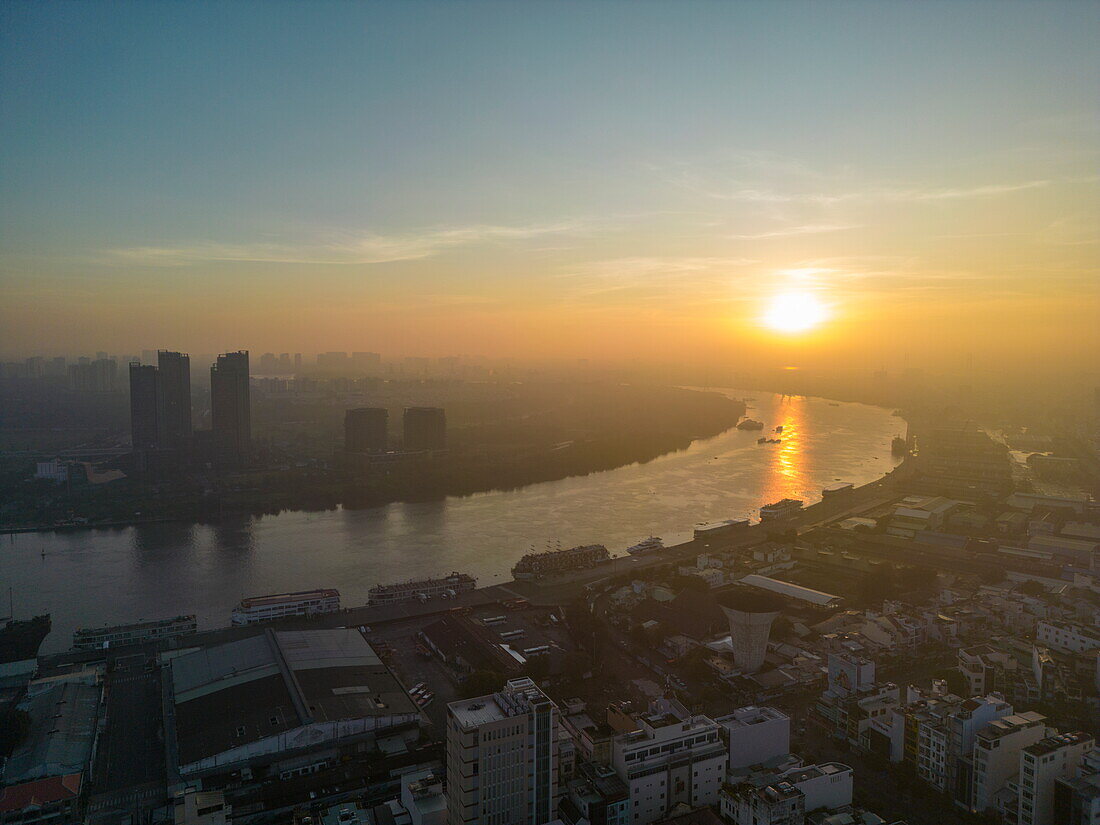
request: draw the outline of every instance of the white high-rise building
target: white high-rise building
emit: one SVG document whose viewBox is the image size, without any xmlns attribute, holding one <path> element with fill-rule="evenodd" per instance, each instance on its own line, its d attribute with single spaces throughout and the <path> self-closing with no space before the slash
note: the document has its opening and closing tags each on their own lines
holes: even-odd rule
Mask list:
<svg viewBox="0 0 1100 825">
<path fill-rule="evenodd" d="M 555 820 L 558 773 L 558 708 L 528 677 L 510 680 L 502 691 L 488 696 L 454 702 L 448 705 L 447 752 L 447 822 L 451 825 L 474 823 L 481 825 L 543 825 Z"/>
<path fill-rule="evenodd" d="M 970 799 L 970 811 L 978 813 L 995 810 L 995 795 L 1003 788 L 1007 781 L 1019 771 L 1020 755 L 1023 748 L 1032 745 L 1047 736 L 1046 717 L 1034 710 L 1004 717 L 991 723 L 976 734 L 972 755 L 973 772 Z"/>
<path fill-rule="evenodd" d="M 725 729 L 725 736 L 728 742 L 728 771 L 759 764 L 790 752 L 790 718 L 778 710 L 770 707 L 745 706 L 726 716 L 714 720 Z"/>
<path fill-rule="evenodd" d="M 1023 749 L 1020 761 L 1018 815 L 1018 825 L 1063 825 L 1054 819 L 1054 800 L 1056 780 L 1062 777 L 1075 777 L 1084 758 L 1094 747 L 1095 741 L 1091 735 L 1081 732 L 1051 736 Z"/>
<path fill-rule="evenodd" d="M 675 702 L 666 711 L 637 717 L 639 730 L 617 736 L 612 740 L 612 766 L 629 790 L 634 825 L 647 825 L 667 816 L 672 807 L 681 802 L 692 808 L 717 805 L 728 762 L 727 748 L 720 735 L 721 726 L 709 717 L 690 714 Z"/>
</svg>

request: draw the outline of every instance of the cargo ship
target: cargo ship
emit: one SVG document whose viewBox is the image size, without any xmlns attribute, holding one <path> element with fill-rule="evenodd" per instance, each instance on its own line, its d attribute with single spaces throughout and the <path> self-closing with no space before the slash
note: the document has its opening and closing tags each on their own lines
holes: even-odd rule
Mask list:
<svg viewBox="0 0 1100 825">
<path fill-rule="evenodd" d="M 187 614 L 165 619 L 91 628 L 79 628 L 74 632 L 72 650 L 93 650 L 111 648 L 148 641 L 161 641 L 174 639 L 197 632 L 197 622 L 195 614 Z"/>
<path fill-rule="evenodd" d="M 564 549 L 560 549 L 529 553 L 523 556 L 511 570 L 514 579 L 521 580 L 528 580 L 551 574 L 591 568 L 609 560 L 610 556 L 606 547 L 600 544 L 593 544 Z"/>
<path fill-rule="evenodd" d="M 445 577 L 413 580 L 392 584 L 374 586 L 368 592 L 368 606 L 374 606 L 413 601 L 425 602 L 436 598 L 443 599 L 453 598 L 462 593 L 474 590 L 476 586 L 476 578 L 464 573 L 454 571 Z"/>
<path fill-rule="evenodd" d="M 785 498 L 777 502 L 760 507 L 760 518 L 762 522 L 788 518 L 797 514 L 803 508 L 804 502 L 800 500 Z"/>
<path fill-rule="evenodd" d="M 232 611 L 232 625 L 248 625 L 280 618 L 295 616 L 306 616 L 338 612 L 340 608 L 340 595 L 336 589 L 318 589 L 312 590 L 245 598 Z"/>
</svg>

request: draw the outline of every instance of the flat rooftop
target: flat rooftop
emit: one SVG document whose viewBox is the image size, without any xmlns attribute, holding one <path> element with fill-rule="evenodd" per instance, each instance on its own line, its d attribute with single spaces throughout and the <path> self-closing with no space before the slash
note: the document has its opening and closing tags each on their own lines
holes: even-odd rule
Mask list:
<svg viewBox="0 0 1100 825">
<path fill-rule="evenodd" d="M 473 728 L 508 718 L 508 714 L 496 701 L 495 696 L 487 696 L 453 702 L 448 705 L 450 715 L 464 728 Z"/>
<path fill-rule="evenodd" d="M 714 719 L 719 723 L 732 730 L 766 722 L 790 718 L 787 715 L 774 708 L 766 706 L 747 706 L 738 709 L 727 715 Z"/>
</svg>

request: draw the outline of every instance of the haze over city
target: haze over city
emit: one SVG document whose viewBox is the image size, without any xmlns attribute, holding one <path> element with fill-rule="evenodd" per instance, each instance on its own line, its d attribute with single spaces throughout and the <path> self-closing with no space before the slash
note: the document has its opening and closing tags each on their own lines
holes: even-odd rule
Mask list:
<svg viewBox="0 0 1100 825">
<path fill-rule="evenodd" d="M 5 167 L 0 291 L 0 350 L 14 355 L 139 348 L 154 338 L 184 350 L 381 350 L 405 354 L 751 362 L 771 366 L 921 361 L 929 368 L 950 368 L 960 358 L 1056 368 L 1098 346 L 1097 235 L 1096 4 L 696 4 L 689 15 L 673 4 L 279 4 L 5 4 L 0 159 Z M 792 292 L 827 308 L 820 324 L 798 335 L 762 322 L 773 299 Z"/>
<path fill-rule="evenodd" d="M 0 825 L 1100 825 L 1100 3 L 1095 0 L 511 0 L 41 0 L 0 2 Z"/>
</svg>

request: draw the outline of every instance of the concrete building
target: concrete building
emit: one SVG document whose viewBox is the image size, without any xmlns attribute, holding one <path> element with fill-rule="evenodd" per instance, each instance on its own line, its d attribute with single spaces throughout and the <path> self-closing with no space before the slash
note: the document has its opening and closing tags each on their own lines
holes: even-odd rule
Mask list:
<svg viewBox="0 0 1100 825">
<path fill-rule="evenodd" d="M 874 661 L 852 653 L 829 653 L 828 660 L 827 690 L 834 695 L 839 697 L 864 693 L 875 686 L 875 665 Z"/>
<path fill-rule="evenodd" d="M 388 411 L 384 408 L 356 408 L 345 411 L 345 451 L 353 453 L 372 452 L 385 452 L 388 446 Z"/>
<path fill-rule="evenodd" d="M 829 762 L 815 765 L 795 767 L 780 771 L 765 769 L 747 774 L 733 775 L 721 793 L 720 808 L 724 820 L 735 825 L 802 825 L 807 815 L 814 811 L 839 809 L 851 805 L 853 794 L 852 768 L 840 763 Z"/>
<path fill-rule="evenodd" d="M 432 451 L 446 449 L 446 421 L 445 412 L 442 408 L 428 407 L 408 407 L 403 412 L 403 448 L 408 451 Z"/>
<path fill-rule="evenodd" d="M 1051 619 L 1037 621 L 1036 627 L 1036 642 L 1059 651 L 1071 653 L 1085 653 L 1092 650 L 1100 649 L 1100 630 L 1081 624 Z"/>
<path fill-rule="evenodd" d="M 755 673 L 763 665 L 772 624 L 780 613 L 780 603 L 777 596 L 745 588 L 740 588 L 721 595 L 719 604 L 729 623 L 730 638 L 735 664 L 746 673 Z"/>
<path fill-rule="evenodd" d="M 557 747 L 559 715 L 557 706 L 528 678 L 508 680 L 503 691 L 487 696 L 455 702 L 448 705 L 447 738 L 447 822 L 451 825 L 478 823 L 482 825 L 544 825 L 555 820 L 558 792 L 558 760 Z"/>
<path fill-rule="evenodd" d="M 192 433 L 190 366 L 189 355 L 177 352 L 165 351 L 158 351 L 158 371 L 160 379 L 161 403 L 160 414 L 163 419 L 164 446 L 176 449 L 184 447 L 190 440 Z"/>
<path fill-rule="evenodd" d="M 1046 737 L 1048 730 L 1045 724 L 1046 717 L 1036 712 L 1030 711 L 1004 717 L 991 723 L 976 733 L 972 755 L 973 775 L 969 807 L 973 813 L 984 813 L 995 809 L 995 797 L 1009 779 L 1019 772 L 1020 757 L 1022 750 Z"/>
<path fill-rule="evenodd" d="M 132 445 L 135 450 L 148 450 L 163 447 L 167 441 L 166 423 L 162 414 L 162 397 L 161 376 L 156 366 L 130 363 L 129 371 L 131 430 Z"/>
<path fill-rule="evenodd" d="M 1066 825 L 1054 818 L 1055 786 L 1058 778 L 1074 778 L 1082 762 L 1095 745 L 1093 737 L 1087 733 L 1077 732 L 1051 736 L 1024 748 L 1021 756 L 1019 780 L 1018 825 Z"/>
<path fill-rule="evenodd" d="M 193 787 L 188 787 L 173 798 L 173 825 L 226 825 L 231 816 L 232 807 L 226 803 L 224 792 L 218 791 L 203 791 Z"/>
<path fill-rule="evenodd" d="M 443 777 L 430 770 L 420 770 L 401 775 L 401 806 L 408 813 L 411 825 L 447 825 L 447 801 L 443 789 Z"/>
<path fill-rule="evenodd" d="M 256 635 L 178 656 L 171 661 L 172 721 L 180 774 L 187 778 L 223 775 L 246 768 L 281 777 L 307 773 L 338 763 L 342 755 L 374 749 L 377 738 L 404 730 L 415 736 L 420 714 L 413 702 L 357 629 L 333 629 L 287 632 L 267 630 Z"/>
<path fill-rule="evenodd" d="M 770 759 L 790 752 L 790 718 L 779 710 L 769 707 L 746 706 L 715 720 L 724 730 L 724 736 L 728 743 L 728 769 L 732 770 L 762 763 Z"/>
<path fill-rule="evenodd" d="M 610 767 L 603 765 L 581 764 L 577 777 L 568 782 L 564 797 L 559 808 L 559 815 L 562 821 L 571 825 L 631 825 L 632 820 L 629 790 Z"/>
<path fill-rule="evenodd" d="M 616 736 L 612 744 L 612 765 L 619 777 L 628 787 L 634 825 L 648 825 L 668 815 L 673 807 L 681 803 L 693 808 L 705 805 L 716 806 L 728 762 L 728 750 L 721 737 L 722 727 L 709 717 L 690 714 L 676 703 L 662 702 L 656 711 L 637 717 L 638 730 Z"/>
<path fill-rule="evenodd" d="M 1078 771 L 1079 775 L 1075 777 L 1059 777 L 1055 783 L 1053 818 L 1055 822 L 1071 825 L 1100 825 L 1100 750 L 1094 750 L 1084 757 Z"/>
<path fill-rule="evenodd" d="M 246 461 L 251 449 L 251 416 L 248 350 L 219 355 L 211 370 L 211 409 L 213 434 L 220 460 L 230 465 Z"/>
</svg>

